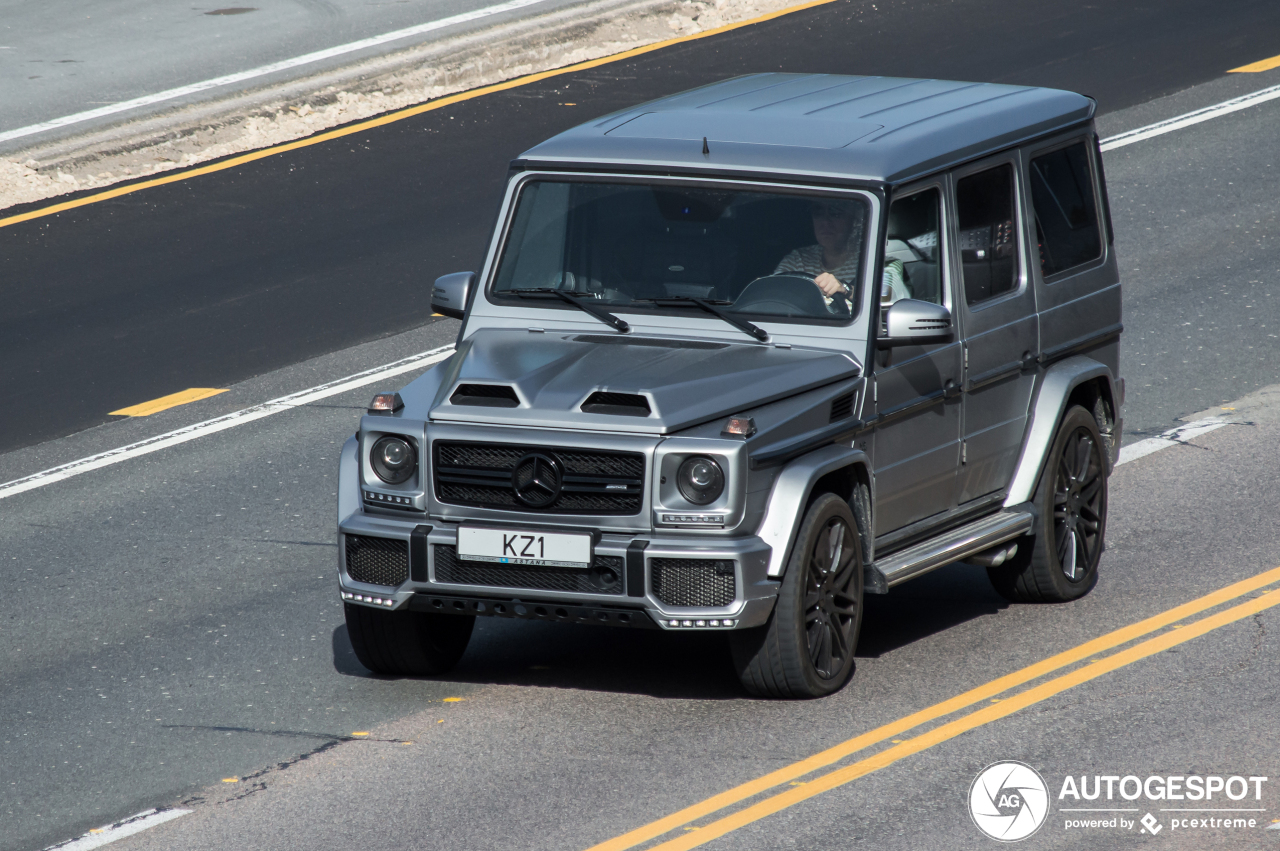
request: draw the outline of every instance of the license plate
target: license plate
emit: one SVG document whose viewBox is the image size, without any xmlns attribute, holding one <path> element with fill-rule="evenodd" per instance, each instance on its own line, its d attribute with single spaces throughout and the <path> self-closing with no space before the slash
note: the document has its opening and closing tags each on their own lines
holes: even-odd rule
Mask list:
<svg viewBox="0 0 1280 851">
<path fill-rule="evenodd" d="M 457 551 L 459 559 L 539 567 L 552 567 L 589 568 L 591 561 L 591 536 L 587 534 L 573 534 L 467 527 L 460 527 L 457 536 Z"/>
</svg>

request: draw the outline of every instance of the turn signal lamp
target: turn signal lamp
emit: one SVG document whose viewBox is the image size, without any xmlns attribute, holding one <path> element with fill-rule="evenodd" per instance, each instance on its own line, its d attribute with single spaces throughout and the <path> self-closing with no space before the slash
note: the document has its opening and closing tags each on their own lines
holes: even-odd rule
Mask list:
<svg viewBox="0 0 1280 851">
<path fill-rule="evenodd" d="M 752 417 L 731 417 L 727 421 L 722 432 L 724 436 L 736 436 L 748 438 L 756 434 L 757 429 Z"/>
<path fill-rule="evenodd" d="M 380 393 L 374 396 L 368 408 L 368 413 L 373 414 L 380 414 L 393 413 L 402 409 L 404 405 L 399 393 Z"/>
</svg>

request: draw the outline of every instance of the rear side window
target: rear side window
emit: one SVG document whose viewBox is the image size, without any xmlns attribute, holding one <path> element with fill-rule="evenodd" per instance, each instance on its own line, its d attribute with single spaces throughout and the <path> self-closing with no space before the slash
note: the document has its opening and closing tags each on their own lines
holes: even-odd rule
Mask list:
<svg viewBox="0 0 1280 851">
<path fill-rule="evenodd" d="M 1019 275 L 1014 223 L 1014 172 L 1011 164 L 1005 164 L 960 179 L 956 185 L 958 228 L 958 245 L 960 252 L 966 300 L 969 306 L 1012 291 L 1017 287 Z"/>
<path fill-rule="evenodd" d="M 1102 253 L 1101 238 L 1086 145 L 1083 141 L 1031 159 L 1030 180 L 1042 274 L 1047 277 L 1097 259 Z"/>
</svg>

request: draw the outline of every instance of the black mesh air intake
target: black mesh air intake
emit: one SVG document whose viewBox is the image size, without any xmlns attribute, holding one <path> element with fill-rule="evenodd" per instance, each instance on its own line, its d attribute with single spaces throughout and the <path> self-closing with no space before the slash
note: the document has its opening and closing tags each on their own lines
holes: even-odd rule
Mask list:
<svg viewBox="0 0 1280 851">
<path fill-rule="evenodd" d="M 624 590 L 623 575 L 624 558 L 616 556 L 595 555 L 590 569 L 508 565 L 486 562 L 458 560 L 456 547 L 447 545 L 433 545 L 435 577 L 436 582 L 494 587 L 503 587 L 600 594 L 622 594 Z"/>
<path fill-rule="evenodd" d="M 654 558 L 650 560 L 653 592 L 666 605 L 677 607 L 720 607 L 730 605 L 735 598 L 736 586 L 733 561 L 724 560 Z"/>
<path fill-rule="evenodd" d="M 355 581 L 385 586 L 398 586 L 408 578 L 409 562 L 407 541 L 357 535 L 345 535 L 345 550 L 348 575 Z"/>
</svg>

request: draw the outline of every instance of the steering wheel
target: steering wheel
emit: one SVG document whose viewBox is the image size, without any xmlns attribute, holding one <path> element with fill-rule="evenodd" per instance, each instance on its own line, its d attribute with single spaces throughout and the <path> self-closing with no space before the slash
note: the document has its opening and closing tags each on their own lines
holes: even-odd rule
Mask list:
<svg viewBox="0 0 1280 851">
<path fill-rule="evenodd" d="M 741 312 L 818 317 L 830 316 L 832 312 L 812 278 L 799 273 L 783 273 L 757 278 L 748 285 L 729 310 L 733 312 Z M 832 301 L 845 301 L 843 294 L 837 294 Z"/>
</svg>

